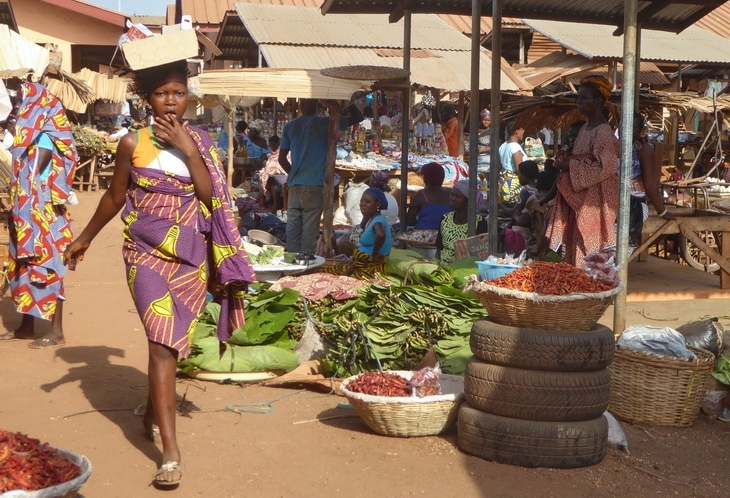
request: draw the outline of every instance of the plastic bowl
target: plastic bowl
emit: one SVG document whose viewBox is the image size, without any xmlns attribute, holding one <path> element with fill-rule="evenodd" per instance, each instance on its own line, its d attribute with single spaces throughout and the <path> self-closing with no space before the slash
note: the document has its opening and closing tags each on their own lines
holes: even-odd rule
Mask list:
<svg viewBox="0 0 730 498">
<path fill-rule="evenodd" d="M 486 261 L 475 261 L 479 269 L 482 280 L 489 280 L 501 277 L 510 273 L 516 269 L 523 267 L 519 265 L 513 265 L 503 264 Z"/>
</svg>

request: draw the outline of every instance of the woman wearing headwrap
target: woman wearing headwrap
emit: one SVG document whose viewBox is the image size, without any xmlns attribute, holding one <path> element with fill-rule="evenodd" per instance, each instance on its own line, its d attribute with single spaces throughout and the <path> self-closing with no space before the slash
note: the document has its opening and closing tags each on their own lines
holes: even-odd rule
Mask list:
<svg viewBox="0 0 730 498">
<path fill-rule="evenodd" d="M 615 224 L 618 205 L 618 167 L 619 143 L 603 113 L 604 107 L 611 94 L 611 84 L 604 78 L 597 75 L 582 79 L 578 91 L 577 105 L 580 112 L 587 117 L 587 122 L 580 130 L 569 156 L 555 163 L 560 172 L 556 185 L 558 194 L 551 215 L 551 225 L 548 231 L 551 249 L 556 250 L 563 244 L 563 260 L 580 268 L 586 254 L 590 253 L 615 244 L 616 240 Z"/>
<path fill-rule="evenodd" d="M 468 214 L 467 214 L 469 195 L 469 180 L 461 180 L 454 185 L 450 195 L 449 206 L 452 211 L 445 214 L 440 224 L 436 245 L 441 265 L 448 265 L 454 263 L 455 249 L 455 241 L 465 239 L 468 235 Z M 478 234 L 487 232 L 487 225 L 485 220 L 479 215 L 477 215 L 476 222 L 476 233 Z"/>
<path fill-rule="evenodd" d="M 421 171 L 425 187 L 413 195 L 410 206 L 407 212 L 407 223 L 409 227 L 415 226 L 417 230 L 438 230 L 443 215 L 449 211 L 449 197 L 451 189 L 442 186 L 445 178 L 444 168 L 439 163 L 431 162 L 422 166 Z"/>
<path fill-rule="evenodd" d="M 377 273 L 385 274 L 385 258 L 389 255 L 392 248 L 392 235 L 387 221 L 381 210 L 388 208 L 388 202 L 383 191 L 377 188 L 370 187 L 361 196 L 360 207 L 363 217 L 361 224 L 363 228 L 358 249 L 353 252 L 354 274 L 355 278 L 373 278 Z"/>
<path fill-rule="evenodd" d="M 28 82 L 22 84 L 20 97 L 21 101 L 17 116 L 14 145 L 11 150 L 13 161 L 13 173 L 10 189 L 11 216 L 9 253 L 10 260 L 7 272 L 12 297 L 18 312 L 24 315 L 18 330 L 0 335 L 0 340 L 24 339 L 31 340 L 29 347 L 36 349 L 51 346 L 61 346 L 65 344 L 62 326 L 62 308 L 65 297 L 63 280 L 66 270 L 61 255 L 72 239 L 70 217 L 66 208 L 78 159 L 70 124 L 60 101 L 39 84 Z M 34 317 L 52 321 L 50 332 L 41 338 L 34 340 Z"/>
</svg>

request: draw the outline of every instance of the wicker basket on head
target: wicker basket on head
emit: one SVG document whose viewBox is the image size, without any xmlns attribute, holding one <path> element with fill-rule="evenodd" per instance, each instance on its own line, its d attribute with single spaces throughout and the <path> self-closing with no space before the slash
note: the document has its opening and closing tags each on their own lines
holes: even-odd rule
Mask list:
<svg viewBox="0 0 730 498">
<path fill-rule="evenodd" d="M 350 377 L 342 382 L 340 390 L 367 426 L 377 434 L 389 436 L 406 437 L 437 435 L 449 428 L 457 419 L 459 408 L 464 399 L 463 386 L 463 377 L 441 373 L 439 380 L 443 394 L 423 397 L 394 397 L 376 396 L 353 392 L 347 389 L 350 382 L 359 376 Z M 409 371 L 392 371 L 410 380 L 413 373 Z"/>
<path fill-rule="evenodd" d="M 491 285 L 487 282 L 479 281 L 473 276 L 469 278 L 464 291 L 475 292 L 493 321 L 500 324 L 542 330 L 573 332 L 591 330 L 620 291 L 620 286 L 605 292 L 593 293 L 570 294 L 563 296 L 542 295 L 530 292 L 517 291 Z"/>
<path fill-rule="evenodd" d="M 708 351 L 690 348 L 699 358 L 695 359 L 679 358 L 641 351 L 626 347 L 617 346 L 613 362 L 608 367 L 611 373 L 611 389 L 609 411 L 617 418 L 625 421 L 660 426 L 685 427 L 693 425 L 697 418 L 709 384 L 716 360 L 713 354 Z"/>
</svg>

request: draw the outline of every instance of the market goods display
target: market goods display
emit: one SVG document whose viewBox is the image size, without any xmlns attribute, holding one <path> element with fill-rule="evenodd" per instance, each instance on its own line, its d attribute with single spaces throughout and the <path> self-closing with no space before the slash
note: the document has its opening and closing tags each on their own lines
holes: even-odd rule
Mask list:
<svg viewBox="0 0 730 498">
<path fill-rule="evenodd" d="M 347 301 L 333 308 L 320 310 L 315 316 L 316 321 L 327 325 L 318 326 L 317 330 L 333 345 L 327 358 L 335 371 L 335 375 L 342 377 L 376 369 L 395 370 L 414 368 L 432 346 L 445 373 L 461 374 L 470 355 L 468 342 L 471 325 L 485 314 L 483 309 L 473 298 L 452 287 L 442 286 L 431 288 L 418 285 L 383 285 L 372 283 L 360 289 L 360 299 Z"/>
<path fill-rule="evenodd" d="M 340 390 L 350 403 L 366 425 L 377 434 L 389 436 L 406 437 L 437 435 L 450 427 L 456 420 L 459 407 L 463 400 L 463 377 L 441 373 L 438 378 L 441 394 L 420 396 L 375 396 L 352 391 L 350 386 L 354 382 L 357 386 L 359 378 L 367 373 L 363 373 L 346 379 L 341 383 Z M 385 373 L 392 373 L 408 381 L 413 380 L 414 371 L 393 371 Z"/>
<path fill-rule="evenodd" d="M 611 392 L 609 410 L 619 420 L 650 425 L 676 427 L 687 427 L 693 425 L 698 418 L 704 397 L 710 383 L 712 371 L 715 367 L 716 359 L 712 353 L 704 350 L 689 348 L 697 355 L 696 359 L 680 358 L 637 350 L 632 348 L 617 346 L 614 361 L 609 367 L 611 374 Z"/>
<path fill-rule="evenodd" d="M 423 230 L 417 229 L 415 230 L 411 230 L 400 235 L 396 238 L 399 240 L 415 246 L 419 245 L 426 246 L 432 246 L 435 244 L 438 234 L 438 230 Z"/>
<path fill-rule="evenodd" d="M 287 335 L 286 326 L 294 317 L 296 313 L 289 307 L 298 300 L 299 293 L 290 289 L 285 289 L 280 292 L 264 292 L 252 297 L 245 310 L 245 324 L 231 335 L 222 352 L 217 332 L 217 326 L 221 308 L 219 304 L 212 302 L 207 304 L 205 313 L 199 319 L 191 340 L 191 351 L 188 357 L 178 363 L 178 367 L 185 373 L 196 371 L 215 372 L 231 372 L 242 373 L 275 371 L 282 372 L 294 370 L 298 363 L 298 356 L 292 352 L 297 343 Z"/>
<path fill-rule="evenodd" d="M 621 290 L 621 286 L 611 287 L 608 283 L 591 278 L 586 271 L 561 263 L 535 262 L 498 279 L 482 282 L 473 277 L 468 278 L 465 292 L 475 292 L 484 306 L 492 320 L 498 323 L 512 326 L 554 331 L 584 331 L 592 328 Z"/>
<path fill-rule="evenodd" d="M 490 285 L 519 291 L 536 293 L 542 295 L 551 295 L 562 296 L 575 293 L 596 293 L 612 290 L 613 286 L 597 280 L 589 276 L 586 271 L 566 263 L 554 263 L 538 261 L 518 269 L 502 277 L 488 281 Z"/>
<path fill-rule="evenodd" d="M 394 373 L 388 372 L 365 372 L 351 381 L 348 389 L 353 392 L 376 396 L 384 396 L 393 397 L 410 395 L 410 389 L 408 385 L 408 380 Z"/>
<path fill-rule="evenodd" d="M 25 492 L 46 491 L 41 496 L 72 496 L 88 478 L 91 472 L 91 465 L 86 457 L 59 450 L 21 433 L 12 433 L 8 431 L 0 430 L 0 494 L 9 497 L 19 497 L 26 496 Z"/>
</svg>

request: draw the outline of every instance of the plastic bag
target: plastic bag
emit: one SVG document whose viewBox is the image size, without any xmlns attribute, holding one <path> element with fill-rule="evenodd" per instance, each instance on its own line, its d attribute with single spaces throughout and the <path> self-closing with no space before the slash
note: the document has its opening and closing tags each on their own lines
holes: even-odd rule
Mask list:
<svg viewBox="0 0 730 498">
<path fill-rule="evenodd" d="M 656 327 L 645 325 L 637 325 L 629 327 L 622 333 L 617 342 L 617 346 L 627 347 L 641 351 L 680 358 L 697 359 L 696 355 L 686 347 L 684 336 L 674 329 L 667 327 Z"/>
<path fill-rule="evenodd" d="M 411 395 L 414 397 L 423 397 L 441 394 L 441 388 L 439 381 L 440 368 L 437 363 L 436 367 L 425 367 L 415 372 L 408 383 L 412 389 Z"/>
<path fill-rule="evenodd" d="M 712 352 L 717 358 L 721 351 L 724 332 L 724 328 L 719 322 L 717 316 L 709 319 L 696 321 L 680 326 L 676 330 L 684 336 L 686 345 Z"/>
<path fill-rule="evenodd" d="M 615 248 L 612 247 L 591 253 L 585 256 L 582 268 L 585 271 L 593 278 L 601 282 L 615 287 L 619 285 L 620 281 L 618 274 L 618 269 L 614 262 L 615 260 Z"/>
<path fill-rule="evenodd" d="M 538 161 L 547 159 L 544 147 L 540 138 L 526 137 L 524 141 L 524 150 L 527 156 L 531 160 Z"/>
<path fill-rule="evenodd" d="M 628 442 L 626 436 L 619 423 L 612 414 L 605 410 L 604 415 L 608 422 L 608 443 L 612 446 L 621 449 L 628 449 Z"/>
</svg>

